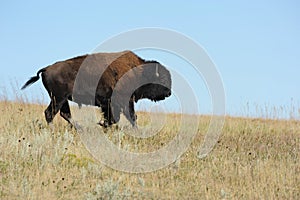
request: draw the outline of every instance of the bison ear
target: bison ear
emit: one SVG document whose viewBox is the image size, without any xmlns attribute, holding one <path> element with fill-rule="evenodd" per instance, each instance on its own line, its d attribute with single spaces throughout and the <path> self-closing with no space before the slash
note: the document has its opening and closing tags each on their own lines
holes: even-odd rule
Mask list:
<svg viewBox="0 0 300 200">
<path fill-rule="evenodd" d="M 156 65 L 156 77 L 159 77 L 158 66 L 157 62 Z"/>
</svg>

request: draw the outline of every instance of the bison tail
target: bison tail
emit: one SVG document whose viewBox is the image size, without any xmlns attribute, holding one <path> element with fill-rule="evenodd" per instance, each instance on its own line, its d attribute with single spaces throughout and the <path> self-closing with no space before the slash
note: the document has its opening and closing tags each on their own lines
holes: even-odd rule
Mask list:
<svg viewBox="0 0 300 200">
<path fill-rule="evenodd" d="M 36 76 L 31 77 L 23 86 L 21 89 L 22 90 L 34 83 L 39 80 L 39 74 L 45 71 L 45 69 L 42 69 L 38 71 Z"/>
</svg>

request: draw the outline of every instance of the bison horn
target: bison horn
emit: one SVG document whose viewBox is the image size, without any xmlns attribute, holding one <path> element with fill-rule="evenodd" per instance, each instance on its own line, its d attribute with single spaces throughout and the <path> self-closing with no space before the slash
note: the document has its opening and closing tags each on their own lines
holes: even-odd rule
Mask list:
<svg viewBox="0 0 300 200">
<path fill-rule="evenodd" d="M 158 68 L 158 64 L 156 64 L 156 77 L 159 77 Z"/>
</svg>

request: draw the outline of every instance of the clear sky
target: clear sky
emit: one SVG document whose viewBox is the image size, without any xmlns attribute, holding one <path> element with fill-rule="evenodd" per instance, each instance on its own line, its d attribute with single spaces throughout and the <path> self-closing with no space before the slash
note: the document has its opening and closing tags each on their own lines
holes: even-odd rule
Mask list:
<svg viewBox="0 0 300 200">
<path fill-rule="evenodd" d="M 226 107 L 228 113 L 234 115 L 244 115 L 249 103 L 250 111 L 255 116 L 256 107 L 264 108 L 266 106 L 270 109 L 274 106 L 278 107 L 282 106 L 291 107 L 291 103 L 299 109 L 300 101 L 300 14 L 299 10 L 300 5 L 299 1 L 201 1 L 120 1 L 83 1 L 79 2 L 63 0 L 44 3 L 40 1 L 6 1 L 1 3 L 0 10 L 0 54 L 1 58 L 0 91 L 11 88 L 11 82 L 17 81 L 20 86 L 39 69 L 57 61 L 92 52 L 95 47 L 108 38 L 121 32 L 142 27 L 158 27 L 172 29 L 188 36 L 204 47 L 218 68 L 223 79 L 226 92 Z M 43 93 L 42 84 L 40 83 L 24 92 L 38 96 Z M 48 98 L 46 94 L 44 98 Z"/>
</svg>

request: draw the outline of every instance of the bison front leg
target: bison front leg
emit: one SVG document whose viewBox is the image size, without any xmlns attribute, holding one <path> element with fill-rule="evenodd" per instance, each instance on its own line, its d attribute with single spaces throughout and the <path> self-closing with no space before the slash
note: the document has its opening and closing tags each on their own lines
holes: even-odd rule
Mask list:
<svg viewBox="0 0 300 200">
<path fill-rule="evenodd" d="M 109 109 L 110 111 L 109 106 L 106 106 L 102 105 L 101 107 L 104 117 L 105 118 L 99 121 L 99 125 L 105 127 L 103 128 L 107 128 L 109 126 L 109 122 L 108 124 L 110 114 Z"/>
<path fill-rule="evenodd" d="M 131 98 L 127 107 L 125 107 L 124 112 L 124 114 L 125 116 L 132 125 L 134 127 L 136 127 L 136 121 L 137 117 L 135 113 L 134 106 L 134 100 Z"/>
<path fill-rule="evenodd" d="M 106 104 L 101 106 L 104 116 L 104 120 L 101 120 L 98 124 L 106 128 L 107 127 L 112 125 L 113 124 L 117 123 L 120 119 L 120 110 L 117 106 L 111 107 L 110 103 L 108 103 Z"/>
</svg>

